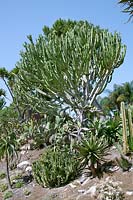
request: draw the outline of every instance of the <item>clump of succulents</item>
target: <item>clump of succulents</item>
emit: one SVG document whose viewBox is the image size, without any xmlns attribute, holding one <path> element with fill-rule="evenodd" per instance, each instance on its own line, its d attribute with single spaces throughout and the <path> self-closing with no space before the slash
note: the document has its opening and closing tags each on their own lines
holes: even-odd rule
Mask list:
<svg viewBox="0 0 133 200">
<path fill-rule="evenodd" d="M 123 200 L 124 198 L 124 194 L 121 187 L 119 186 L 120 184 L 119 182 L 115 182 L 111 180 L 110 180 L 107 178 L 106 180 L 102 182 L 98 185 L 96 190 L 97 194 L 97 200 Z"/>
<path fill-rule="evenodd" d="M 69 151 L 71 150 L 67 148 L 62 149 L 54 148 L 48 148 L 44 153 L 42 157 L 38 160 L 33 163 L 33 174 L 35 179 L 37 183 L 44 187 L 58 187 L 68 183 L 76 178 L 78 174 L 79 174 L 81 169 L 81 165 L 80 160 L 77 159 L 77 155 L 74 153 Z"/>
</svg>

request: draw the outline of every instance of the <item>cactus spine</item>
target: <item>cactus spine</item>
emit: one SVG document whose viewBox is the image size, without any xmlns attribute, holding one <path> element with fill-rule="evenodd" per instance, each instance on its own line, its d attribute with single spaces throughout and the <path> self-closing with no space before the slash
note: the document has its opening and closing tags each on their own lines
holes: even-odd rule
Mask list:
<svg viewBox="0 0 133 200">
<path fill-rule="evenodd" d="M 122 124 L 123 130 L 122 128 L 123 136 L 123 153 L 126 154 L 128 150 L 127 139 L 127 133 L 126 118 L 126 113 L 125 106 L 124 102 L 121 102 L 121 110 Z"/>
</svg>

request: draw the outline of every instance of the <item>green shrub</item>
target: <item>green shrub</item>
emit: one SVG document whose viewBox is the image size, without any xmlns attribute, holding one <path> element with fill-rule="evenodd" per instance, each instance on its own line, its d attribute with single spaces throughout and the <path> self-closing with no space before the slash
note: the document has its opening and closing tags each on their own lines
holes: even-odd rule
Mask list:
<svg viewBox="0 0 133 200">
<path fill-rule="evenodd" d="M 7 191 L 4 195 L 4 200 L 9 198 L 13 197 L 13 192 L 11 191 Z"/>
<path fill-rule="evenodd" d="M 14 184 L 14 188 L 19 188 L 23 187 L 24 183 L 21 181 L 19 181 Z"/>
<path fill-rule="evenodd" d="M 114 145 L 112 144 L 118 140 L 119 132 L 119 131 L 121 127 L 121 123 L 120 119 L 115 118 L 113 119 L 108 119 L 104 121 L 102 120 L 97 119 L 90 123 L 89 127 L 91 131 L 90 131 L 91 133 L 97 135 L 100 139 L 100 137 L 104 136 L 108 142 L 109 146 Z"/>
<path fill-rule="evenodd" d="M 7 190 L 8 189 L 8 185 L 6 184 L 1 184 L 0 187 L 1 192 L 3 192 Z"/>
<path fill-rule="evenodd" d="M 116 161 L 120 167 L 121 167 L 123 171 L 127 171 L 132 167 L 132 163 L 122 155 L 121 156 L 118 160 L 118 158 L 116 158 Z"/>
<path fill-rule="evenodd" d="M 79 160 L 78 160 L 76 155 L 66 148 L 64 150 L 60 149 L 47 149 L 43 156 L 42 156 L 40 160 L 34 162 L 33 165 L 33 171 L 34 177 L 37 182 L 38 183 L 44 187 L 46 186 L 49 187 L 58 187 L 63 185 L 66 184 L 72 180 L 74 180 L 76 176 L 80 173 L 81 169 L 81 165 Z"/>
<path fill-rule="evenodd" d="M 21 173 L 19 173 L 11 177 L 11 181 L 15 180 L 22 179 L 22 175 L 24 174 Z"/>
<path fill-rule="evenodd" d="M 4 179 L 6 176 L 7 175 L 3 172 L 1 172 L 0 175 L 0 179 Z"/>
</svg>

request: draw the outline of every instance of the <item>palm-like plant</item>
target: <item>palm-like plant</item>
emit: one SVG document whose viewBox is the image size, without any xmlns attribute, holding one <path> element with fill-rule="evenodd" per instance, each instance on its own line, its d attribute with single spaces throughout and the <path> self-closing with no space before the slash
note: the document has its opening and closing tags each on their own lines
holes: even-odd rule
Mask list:
<svg viewBox="0 0 133 200">
<path fill-rule="evenodd" d="M 133 85 L 132 80 L 129 84 L 129 82 L 127 82 L 123 84 L 123 88 L 126 99 L 126 103 L 128 104 L 132 104 L 133 102 Z"/>
<path fill-rule="evenodd" d="M 108 147 L 108 146 L 107 142 L 104 137 L 99 138 L 95 135 L 91 134 L 90 138 L 88 139 L 83 139 L 80 145 L 76 146 L 76 148 L 79 152 L 81 157 L 85 162 L 87 164 L 88 162 L 88 164 L 93 176 L 95 177 L 97 174 L 97 170 L 99 167 L 101 162 L 106 160 L 105 159 L 104 157 L 107 155 Z"/>
<path fill-rule="evenodd" d="M 109 95 L 108 96 L 103 98 L 104 99 L 101 99 L 100 103 L 105 113 L 110 113 L 110 111 L 112 112 L 116 111 L 120 112 L 120 104 L 123 100 L 126 104 L 131 104 L 132 106 L 133 102 L 133 81 L 129 82 L 125 82 L 124 84 L 120 85 L 114 84 L 114 86 L 113 91 L 108 91 Z"/>
<path fill-rule="evenodd" d="M 13 156 L 17 156 L 17 152 L 16 150 L 17 144 L 16 135 L 14 131 L 13 130 L 12 124 L 9 121 L 6 125 L 4 124 L 0 125 L 0 129 L 2 133 L 0 139 L 0 160 L 5 157 L 6 163 L 6 167 L 7 179 L 9 187 L 10 189 L 11 187 L 11 183 L 9 171 L 9 164 L 10 160 L 11 160 L 15 157 Z"/>
<path fill-rule="evenodd" d="M 0 68 L 0 78 L 2 79 L 5 84 L 5 85 L 9 91 L 13 99 L 13 95 L 11 90 L 7 82 L 7 80 L 9 77 L 9 72 L 3 67 L 4 68 Z"/>
<path fill-rule="evenodd" d="M 124 10 L 122 11 L 129 14 L 130 16 L 128 21 L 130 21 L 133 16 L 133 0 L 119 0 L 119 3 L 124 5 L 125 6 L 126 6 Z"/>
<path fill-rule="evenodd" d="M 22 116 L 18 103 L 18 98 L 17 100 L 13 92 L 13 86 L 14 76 L 15 72 L 17 75 L 17 68 L 16 68 L 9 73 L 6 69 L 5 67 L 1 68 L 0 69 L 0 77 L 4 83 L 12 98 L 13 104 L 14 102 L 15 108 L 16 108 L 20 119 L 22 118 Z M 5 97 L 5 94 L 4 95 Z"/>
</svg>

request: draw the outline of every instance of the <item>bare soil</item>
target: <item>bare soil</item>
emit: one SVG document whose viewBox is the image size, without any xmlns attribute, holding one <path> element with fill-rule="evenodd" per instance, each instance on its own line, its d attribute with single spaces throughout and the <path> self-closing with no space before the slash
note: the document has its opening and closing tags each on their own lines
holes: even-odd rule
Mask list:
<svg viewBox="0 0 133 200">
<path fill-rule="evenodd" d="M 133 191 L 133 170 L 124 172 L 120 169 L 119 169 L 114 172 L 110 173 L 104 173 L 102 178 L 101 179 L 88 177 L 82 184 L 80 183 L 79 179 L 78 179 L 67 185 L 63 187 L 51 189 L 47 188 L 43 188 L 37 184 L 34 180 L 30 183 L 29 184 L 25 184 L 22 188 L 16 189 L 12 189 L 13 193 L 13 197 L 8 200 L 93 200 L 97 198 L 95 198 L 90 196 L 90 194 L 83 194 L 82 191 L 87 190 L 92 186 L 99 183 L 101 182 L 99 181 L 103 181 L 108 177 L 113 180 L 118 182 L 119 181 L 121 182 L 120 186 L 125 193 L 128 191 Z M 22 160 L 27 160 L 28 158 L 31 162 L 31 163 L 35 160 L 43 153 L 44 149 L 40 149 L 42 150 L 30 150 L 26 156 L 23 156 Z M 111 149 L 110 151 L 110 155 L 108 156 L 108 160 L 114 160 L 115 158 L 120 156 L 117 150 L 115 149 Z M 0 164 L 0 172 L 5 170 L 5 163 L 3 160 Z M 126 195 L 124 200 L 133 200 L 133 195 L 129 196 L 130 195 Z M 27 190 L 31 192 L 30 196 L 25 196 L 24 191 Z M 3 200 L 3 194 L 4 193 L 0 192 L 0 200 Z M 11 175 L 15 173 L 15 171 L 11 171 Z M 0 180 L 1 184 L 3 180 Z"/>
</svg>

